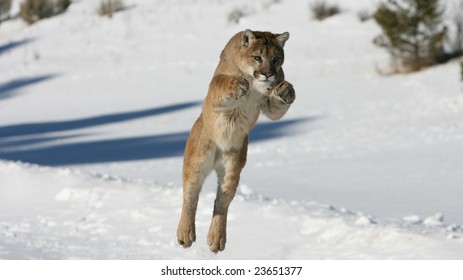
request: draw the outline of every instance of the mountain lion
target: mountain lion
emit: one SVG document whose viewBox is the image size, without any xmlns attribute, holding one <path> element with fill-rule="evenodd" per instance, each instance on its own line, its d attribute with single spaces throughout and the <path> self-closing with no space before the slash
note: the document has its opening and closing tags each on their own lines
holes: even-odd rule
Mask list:
<svg viewBox="0 0 463 280">
<path fill-rule="evenodd" d="M 282 67 L 284 60 L 284 53 L 283 48 L 289 37 L 289 33 L 275 34 L 268 32 L 252 31 L 248 29 L 233 36 L 227 44 L 221 54 L 219 63 L 214 74 L 199 117 L 194 124 L 187 141 L 184 155 L 183 176 L 183 206 L 177 233 L 178 243 L 186 248 L 191 246 L 196 238 L 195 227 L 195 219 L 200 190 L 205 179 L 212 170 L 216 171 L 218 178 L 218 186 L 211 223 L 207 239 L 210 250 L 215 253 L 224 250 L 226 241 L 226 228 L 228 208 L 235 194 L 240 178 L 240 173 L 246 162 L 248 139 L 248 135 L 255 124 L 261 112 L 272 120 L 278 120 L 285 114 L 295 99 L 295 93 L 292 84 L 284 80 L 284 73 Z"/>
</svg>

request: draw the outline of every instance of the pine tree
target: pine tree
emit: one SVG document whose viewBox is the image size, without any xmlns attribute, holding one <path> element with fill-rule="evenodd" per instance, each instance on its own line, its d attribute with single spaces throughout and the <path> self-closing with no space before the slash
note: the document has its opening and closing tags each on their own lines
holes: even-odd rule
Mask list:
<svg viewBox="0 0 463 280">
<path fill-rule="evenodd" d="M 387 49 L 396 65 L 395 71 L 404 72 L 413 71 L 417 71 L 427 66 L 435 64 L 439 60 L 439 56 L 444 52 L 443 47 L 446 30 L 442 24 L 442 11 L 439 7 L 439 0 L 388 0 L 381 4 L 373 16 L 376 22 L 381 26 L 383 33 L 374 39 L 374 43 L 379 46 Z"/>
</svg>

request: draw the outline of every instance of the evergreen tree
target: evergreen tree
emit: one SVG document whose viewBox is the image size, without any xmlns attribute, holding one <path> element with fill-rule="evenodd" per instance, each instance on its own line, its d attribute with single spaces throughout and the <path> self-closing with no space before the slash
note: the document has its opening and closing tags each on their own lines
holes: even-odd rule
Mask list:
<svg viewBox="0 0 463 280">
<path fill-rule="evenodd" d="M 442 24 L 442 11 L 439 6 L 439 0 L 388 0 L 381 4 L 373 16 L 376 22 L 381 26 L 383 33 L 375 38 L 374 43 L 379 46 L 387 49 L 396 65 L 396 71 L 417 71 L 424 67 L 437 63 L 440 55 L 444 52 L 443 47 L 446 30 Z"/>
</svg>

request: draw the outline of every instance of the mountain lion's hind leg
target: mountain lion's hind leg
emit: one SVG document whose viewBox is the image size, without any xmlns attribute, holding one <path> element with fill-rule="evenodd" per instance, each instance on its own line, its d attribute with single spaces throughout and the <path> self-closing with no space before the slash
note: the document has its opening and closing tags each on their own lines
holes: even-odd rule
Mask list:
<svg viewBox="0 0 463 280">
<path fill-rule="evenodd" d="M 195 224 L 195 218 L 200 191 L 205 179 L 213 167 L 215 152 L 215 148 L 211 145 L 204 145 L 203 149 L 198 149 L 196 144 L 197 140 L 194 134 L 190 134 L 190 138 L 188 140 L 185 154 L 183 172 L 183 204 L 182 211 L 177 231 L 178 243 L 185 248 L 189 247 L 196 241 Z"/>
<path fill-rule="evenodd" d="M 219 160 L 219 164 L 216 168 L 218 179 L 218 186 L 216 199 L 214 205 L 213 215 L 208 235 L 208 244 L 211 251 L 215 253 L 225 250 L 227 215 L 229 206 L 234 197 L 239 183 L 240 173 L 246 162 L 247 144 L 247 138 L 244 144 L 240 151 L 228 152 L 224 152 Z"/>
</svg>

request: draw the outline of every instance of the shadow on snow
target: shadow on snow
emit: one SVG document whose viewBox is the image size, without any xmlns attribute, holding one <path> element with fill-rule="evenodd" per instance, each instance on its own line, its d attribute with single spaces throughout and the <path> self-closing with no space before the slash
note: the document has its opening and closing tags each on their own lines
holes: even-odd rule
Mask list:
<svg viewBox="0 0 463 280">
<path fill-rule="evenodd" d="M 0 84 L 0 100 L 3 99 L 10 97 L 19 89 L 23 87 L 24 87 L 44 81 L 51 79 L 57 76 L 58 75 L 52 74 L 48 74 L 50 75 L 43 75 L 35 77 L 31 77 L 25 78 L 15 79 L 2 84 Z"/>
<path fill-rule="evenodd" d="M 37 83 L 54 77 L 57 75 L 42 75 L 42 76 L 23 78 L 12 80 L 2 84 L 0 84 L 0 100 L 7 98 L 12 96 L 16 90 L 22 87 Z M 7 53 L 12 50 L 27 44 L 36 40 L 37 39 L 31 38 L 19 40 L 9 42 L 2 45 L 0 45 L 0 56 Z"/>
<path fill-rule="evenodd" d="M 0 127 L 0 137 L 9 137 L 29 135 L 57 132 L 79 129 L 125 121 L 128 121 L 144 117 L 148 117 L 180 110 L 199 105 L 202 103 L 200 102 L 185 102 L 177 104 L 144 110 L 133 112 L 118 113 L 69 121 L 64 121 L 41 123 L 36 123 L 15 125 Z"/>
<path fill-rule="evenodd" d="M 54 145 L 32 148 L 24 148 L 24 145 L 39 143 L 60 139 L 76 137 L 81 135 L 58 137 L 43 136 L 36 139 L 23 139 L 15 140 L 16 136 L 30 135 L 70 130 L 111 123 L 131 120 L 182 109 L 201 104 L 198 102 L 188 102 L 152 109 L 134 112 L 108 115 L 72 121 L 17 125 L 0 128 L 0 159 L 17 160 L 26 162 L 53 166 L 87 164 L 124 161 L 151 159 L 182 156 L 189 131 L 148 136 L 93 141 Z M 316 118 L 300 118 L 296 119 L 262 123 L 257 124 L 249 136 L 251 143 L 279 137 L 286 135 L 290 127 L 302 122 L 312 121 Z"/>
<path fill-rule="evenodd" d="M 26 39 L 25 39 L 14 41 L 1 45 L 0 46 L 0 55 L 9 51 L 13 49 L 21 46 L 34 41 L 36 40 L 32 38 L 28 38 Z"/>
</svg>

